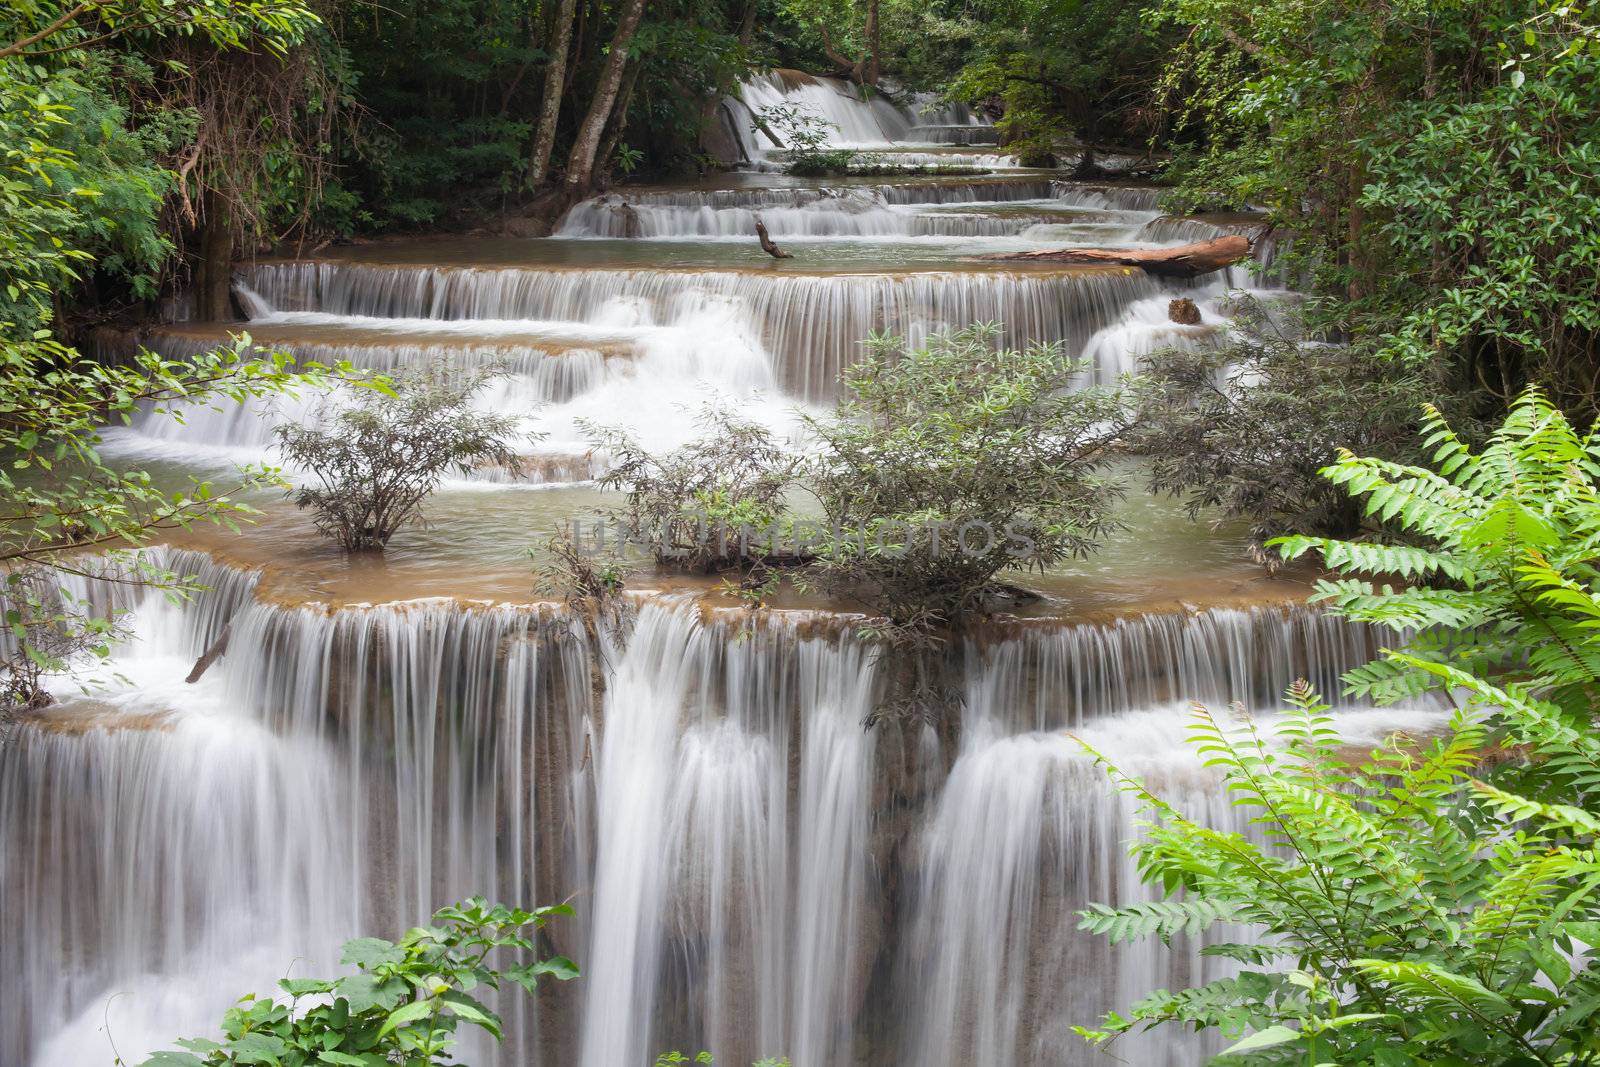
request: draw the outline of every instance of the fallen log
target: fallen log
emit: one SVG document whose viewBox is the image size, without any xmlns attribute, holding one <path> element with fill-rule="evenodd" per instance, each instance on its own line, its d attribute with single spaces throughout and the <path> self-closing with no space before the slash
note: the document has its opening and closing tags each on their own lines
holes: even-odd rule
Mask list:
<svg viewBox="0 0 1600 1067">
<path fill-rule="evenodd" d="M 1147 249 L 1103 249 L 1089 248 L 989 254 L 977 258 L 999 261 L 1120 265 L 1138 267 L 1155 277 L 1190 278 L 1216 271 L 1248 258 L 1251 253 L 1251 241 L 1243 235 L 1229 235 L 1206 241 L 1165 248 Z"/>
</svg>

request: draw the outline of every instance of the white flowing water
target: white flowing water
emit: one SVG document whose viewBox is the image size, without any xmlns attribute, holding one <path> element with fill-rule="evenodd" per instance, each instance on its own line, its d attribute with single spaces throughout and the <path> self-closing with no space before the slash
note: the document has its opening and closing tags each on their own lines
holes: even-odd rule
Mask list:
<svg viewBox="0 0 1600 1067">
<path fill-rule="evenodd" d="M 775 380 L 788 394 L 810 398 L 831 397 L 838 373 L 856 357 L 861 340 L 874 330 L 896 332 L 917 339 L 933 330 L 986 322 L 1002 322 L 1011 341 L 1059 341 L 1072 350 L 1081 347 L 1096 329 L 1113 321 L 1132 299 L 1157 291 L 1157 285 L 1140 273 L 1102 270 L 1044 272 L 981 270 L 833 274 L 765 273 L 754 271 L 470 268 L 320 263 L 259 265 L 249 272 L 250 289 L 269 311 L 259 316 L 262 323 L 319 326 L 396 324 L 399 328 L 427 330 L 430 323 L 460 323 L 474 332 L 503 323 L 507 329 L 592 321 L 613 328 L 666 328 L 699 363 L 689 371 L 720 378 L 735 389 Z"/>
<path fill-rule="evenodd" d="M 1125 856 L 1132 815 L 1065 732 L 1082 733 L 1192 811 L 1233 826 L 1237 818 L 1179 741 L 1186 700 L 1268 709 L 1288 682 L 1304 676 L 1333 694 L 1339 674 L 1375 653 L 1373 634 L 1305 610 L 1220 609 L 1139 615 L 1105 623 L 1015 622 L 964 647 L 960 721 L 862 727 L 885 690 L 874 655 L 844 615 L 713 611 L 688 596 L 633 600 L 624 626 L 597 636 L 555 607 L 434 600 L 330 608 L 257 597 L 257 578 L 196 554 L 159 550 L 165 566 L 200 577 L 206 591 L 181 604 L 125 583 L 66 580 L 90 604 L 127 611 L 132 635 L 84 692 L 62 679 L 58 705 L 18 722 L 0 749 L 0 905 L 14 926 L 0 946 L 0 1067 L 69 1067 L 139 1058 L 181 1036 L 207 1033 L 238 994 L 271 991 L 277 977 L 334 971 L 342 938 L 394 932 L 471 893 L 527 904 L 573 899 L 579 917 L 552 926 L 542 948 L 577 958 L 585 977 L 529 998 L 503 997 L 508 1042 L 466 1050 L 474 1064 L 643 1067 L 663 1050 L 709 1048 L 727 1065 L 786 1055 L 799 1067 L 1040 1067 L 1087 1058 L 1071 1029 L 1156 987 L 1204 978 L 1197 945 L 1108 948 L 1075 930 L 1075 908 L 1144 894 Z M 970 259 L 978 253 L 1078 244 L 1178 244 L 1245 224 L 1161 218 L 1156 190 L 1018 173 L 802 184 L 761 174 L 722 188 L 624 190 L 577 205 L 552 239 L 417 243 L 243 266 L 237 291 L 257 343 L 381 371 L 495 366 L 505 373 L 475 401 L 546 435 L 529 448 L 537 481 L 593 478 L 585 421 L 624 426 L 654 450 L 692 438 L 699 407 L 718 396 L 802 447 L 799 418 L 836 398 L 837 378 L 872 330 L 909 335 L 997 320 L 1011 342 L 1055 342 L 1109 383 L 1157 347 L 1206 345 L 1226 324 L 1228 287 L 1282 288 L 1282 276 L 1228 272 L 1203 285 L 1167 285 L 1128 269 L 1037 269 Z M 811 103 L 851 142 L 900 159 L 991 156 L 993 129 L 965 110 L 863 98 L 842 83 L 781 73 L 748 85 L 734 110 L 785 100 Z M 320 397 L 191 409 L 183 423 L 151 417 L 110 434 L 110 452 L 200 467 L 273 459 L 274 426 L 321 416 Z M 223 331 L 185 324 L 143 339 L 171 359 L 214 345 Z M 1160 1035 L 1126 1047 L 1142 1064 L 1192 1064 L 1200 1046 Z M 1346 712 L 1363 737 L 1428 720 L 1404 713 Z M 769 262 L 751 240 L 757 216 L 794 258 Z M 193 685 L 182 679 L 225 631 L 228 651 Z M 1173 324 L 1166 306 L 1179 295 L 1196 299 L 1201 326 Z M 745 150 L 759 162 L 771 148 L 745 128 Z"/>
<path fill-rule="evenodd" d="M 212 590 L 181 606 L 119 587 L 90 598 L 132 606 L 136 640 L 119 651 L 99 690 L 20 723 L 0 755 L 0 902 L 19 933 L 0 946 L 0 996 L 7 1007 L 0 1062 L 62 1067 L 109 1061 L 109 1037 L 130 1062 L 173 1037 L 204 1032 L 239 992 L 269 989 L 276 976 L 333 970 L 342 937 L 395 930 L 471 891 L 521 901 L 573 899 L 582 918 L 553 927 L 549 947 L 581 959 L 586 977 L 537 1002 L 506 1000 L 512 1040 L 473 1062 L 640 1064 L 667 1047 L 711 1047 L 725 1063 L 786 1054 L 797 1064 L 1047 1064 L 1077 1055 L 1069 1029 L 1147 989 L 1200 973 L 1191 948 L 1115 951 L 1074 930 L 1073 908 L 1143 893 L 1122 858 L 1130 814 L 1061 730 L 1079 731 L 1202 815 L 1234 819 L 1179 741 L 1183 697 L 1267 707 L 1281 684 L 1304 675 L 1323 685 L 1373 652 L 1373 635 L 1311 612 L 1258 609 L 1147 616 L 1103 625 L 1032 624 L 967 650 L 964 724 L 947 739 L 921 727 L 862 729 L 878 690 L 870 651 L 827 615 L 707 616 L 690 600 L 642 602 L 630 627 L 595 646 L 559 612 L 434 602 L 330 611 L 257 602 L 251 578 L 192 555 L 164 562 L 202 576 Z M 229 651 L 193 686 L 178 680 L 225 625 Z M 1365 714 L 1362 735 L 1426 721 L 1408 713 Z M 1141 1062 L 1188 1063 L 1186 1046 L 1160 1038 Z M 605 678 L 604 705 L 592 700 L 591 669 Z"/>
<path fill-rule="evenodd" d="M 753 161 L 790 146 L 773 144 L 770 135 L 756 125 L 762 109 L 774 106 L 795 106 L 830 126 L 829 142 L 836 146 L 863 149 L 883 149 L 906 144 L 970 144 L 995 143 L 987 139 L 963 140 L 942 132 L 955 128 L 993 132 L 990 124 L 962 105 L 939 105 L 930 94 L 903 94 L 886 85 L 895 96 L 860 88 L 840 78 L 812 76 L 793 71 L 775 71 L 746 81 L 736 99 L 737 127 L 734 131 L 747 158 Z"/>
</svg>

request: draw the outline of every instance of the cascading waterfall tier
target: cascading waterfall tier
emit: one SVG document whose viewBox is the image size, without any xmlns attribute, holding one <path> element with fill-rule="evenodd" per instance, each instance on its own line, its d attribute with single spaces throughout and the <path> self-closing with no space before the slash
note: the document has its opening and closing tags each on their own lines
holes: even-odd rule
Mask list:
<svg viewBox="0 0 1600 1067">
<path fill-rule="evenodd" d="M 581 918 L 553 928 L 551 947 L 580 959 L 586 977 L 538 1000 L 507 999 L 508 1045 L 473 1051 L 473 1063 L 642 1063 L 664 1048 L 711 1047 L 723 1063 L 786 1054 L 798 1065 L 988 1063 L 1040 1067 L 1072 1052 L 1068 1028 L 1141 991 L 1198 975 L 1194 946 L 1115 953 L 1073 929 L 1071 910 L 1093 899 L 1128 900 L 1143 892 L 1121 860 L 1130 815 L 1061 730 L 1092 733 L 1101 748 L 1132 753 L 1158 786 L 1227 819 L 1206 774 L 1180 751 L 1182 700 L 1269 706 L 1281 684 L 1305 674 L 1324 686 L 1374 651 L 1373 634 L 1304 609 L 1213 610 L 1092 625 L 1030 623 L 988 634 L 966 647 L 960 728 L 861 724 L 882 692 L 872 652 L 839 615 L 707 611 L 686 597 L 635 600 L 622 627 L 592 632 L 558 609 L 432 601 L 332 610 L 258 602 L 252 578 L 192 555 L 167 555 L 162 565 L 201 577 L 210 590 L 181 605 L 119 587 L 83 586 L 91 602 L 130 608 L 134 635 L 97 692 L 23 721 L 0 755 L 0 902 L 19 933 L 0 945 L 0 997 L 14 1014 L 0 1039 L 4 1063 L 73 1067 L 100 1055 L 104 1014 L 125 1058 L 210 1026 L 235 994 L 268 988 L 296 957 L 296 974 L 329 971 L 341 937 L 400 929 L 449 899 L 472 892 L 523 902 L 575 898 Z M 180 680 L 226 626 L 228 651 L 192 686 Z M 1186 1062 L 1183 1048 L 1158 1042 L 1145 1062 Z"/>
<path fill-rule="evenodd" d="M 546 404 L 565 404 L 599 386 L 607 377 L 609 361 L 630 362 L 634 346 L 628 339 L 521 342 L 469 337 L 456 342 L 424 340 L 412 334 L 375 332 L 359 341 L 307 340 L 288 330 L 281 334 L 268 328 L 251 337 L 256 346 L 288 350 L 302 364 L 310 362 L 331 366 L 346 362 L 358 368 L 384 374 L 424 373 L 442 377 L 493 370 L 496 374 L 475 398 L 484 409 L 524 415 Z M 263 453 L 276 443 L 276 427 L 287 421 L 310 423 L 319 414 L 323 396 L 307 391 L 270 398 L 250 398 L 240 403 L 190 405 L 181 422 L 163 414 L 143 414 L 134 420 L 135 432 L 153 441 L 206 445 Z M 229 342 L 221 331 L 188 330 L 180 332 L 155 332 L 139 342 L 167 359 L 182 360 Z M 586 467 L 581 477 L 591 477 Z"/>
<path fill-rule="evenodd" d="M 750 240 L 758 217 L 775 238 L 1028 237 L 1031 228 L 1047 222 L 1066 223 L 1088 212 L 1112 213 L 1115 225 L 1107 237 L 1114 240 L 1164 242 L 1146 233 L 1157 214 L 1158 190 L 1144 187 L 1070 183 L 1045 179 L 902 183 L 875 185 L 853 184 L 825 187 L 610 192 L 578 204 L 565 215 L 556 233 L 561 237 L 668 239 L 694 237 Z M 1016 210 L 1023 203 L 1034 208 L 1032 214 Z"/>
<path fill-rule="evenodd" d="M 928 94 L 910 94 L 904 104 L 881 92 L 864 91 L 844 79 L 814 76 L 799 71 L 780 69 L 746 80 L 737 97 L 729 101 L 737 110 L 734 132 L 747 159 L 758 159 L 769 150 L 784 148 L 756 121 L 763 108 L 776 105 L 798 107 L 830 126 L 829 144 L 862 148 L 883 148 L 899 143 L 961 143 L 914 136 L 931 128 L 970 127 L 976 129 L 992 129 L 991 125 L 963 105 L 940 105 Z"/>
<path fill-rule="evenodd" d="M 745 323 L 773 358 L 778 383 L 787 393 L 813 400 L 833 396 L 839 372 L 856 358 L 862 338 L 885 329 L 917 339 L 935 329 L 984 322 L 1003 322 L 1009 342 L 1061 341 L 1069 352 L 1079 351 L 1096 330 L 1112 322 L 1132 299 L 1157 291 L 1157 285 L 1142 273 L 1120 269 L 1041 271 L 987 269 L 906 273 L 838 274 L 769 273 L 756 271 L 466 268 L 326 262 L 263 262 L 247 270 L 247 282 L 262 310 L 309 313 L 296 316 L 305 325 L 380 319 L 572 322 L 630 322 L 670 326 L 706 312 L 709 304 L 724 309 L 729 319 Z"/>
<path fill-rule="evenodd" d="M 827 402 L 837 395 L 837 377 L 874 329 L 921 339 L 933 330 L 998 320 L 1009 344 L 1048 340 L 1090 365 L 1084 380 L 1111 384 L 1157 348 L 1210 345 L 1228 318 L 1219 286 L 1269 284 L 1237 268 L 1205 286 L 1169 286 L 1127 269 L 1007 267 L 948 259 L 994 248 L 1092 244 L 1161 243 L 1224 231 L 1209 221 L 1162 219 L 1154 189 L 1113 183 L 1077 183 L 1022 176 L 1012 178 L 845 183 L 835 186 L 642 191 L 608 195 L 576 206 L 563 225 L 562 236 L 600 238 L 442 248 L 437 266 L 427 249 L 412 249 L 393 265 L 344 258 L 294 263 L 271 260 L 245 268 L 237 292 L 256 340 L 320 362 L 344 360 L 377 371 L 498 366 L 506 372 L 476 396 L 480 407 L 520 418 L 528 435 L 519 472 L 489 467 L 463 476 L 474 482 L 568 483 L 589 480 L 605 469 L 586 427 L 618 421 L 653 451 L 678 447 L 694 433 L 688 413 L 710 402 L 733 403 L 797 447 L 802 428 L 794 406 Z M 207 466 L 274 459 L 275 427 L 286 420 L 306 422 L 329 410 L 314 395 L 191 407 L 183 421 L 150 416 L 110 435 L 110 446 L 138 457 L 181 458 Z M 619 269 L 599 264 L 637 256 L 616 235 L 747 243 L 758 212 L 780 240 L 837 241 L 845 269 L 832 273 L 779 268 Z M 148 342 L 176 359 L 225 340 L 224 329 L 189 326 L 154 331 Z M 1203 312 L 1200 326 L 1173 324 L 1165 308 L 1174 289 L 1195 296 Z M 895 269 L 906 248 L 919 248 L 918 269 Z M 874 248 L 871 267 L 847 268 L 863 248 Z M 803 256 L 832 257 L 833 251 L 814 245 Z M 710 263 L 727 262 L 727 253 L 700 253 Z"/>
</svg>

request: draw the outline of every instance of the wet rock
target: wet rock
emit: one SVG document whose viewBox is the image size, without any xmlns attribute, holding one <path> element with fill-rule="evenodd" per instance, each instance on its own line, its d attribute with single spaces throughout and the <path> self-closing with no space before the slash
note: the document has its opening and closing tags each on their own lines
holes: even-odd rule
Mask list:
<svg viewBox="0 0 1600 1067">
<path fill-rule="evenodd" d="M 551 236 L 552 228 L 551 220 L 536 216 L 511 216 L 504 219 L 503 230 L 506 236 L 530 238 Z"/>
<path fill-rule="evenodd" d="M 1202 321 L 1201 313 L 1193 300 L 1188 298 L 1180 298 L 1169 301 L 1168 314 L 1172 322 L 1184 325 L 1200 325 Z"/>
</svg>

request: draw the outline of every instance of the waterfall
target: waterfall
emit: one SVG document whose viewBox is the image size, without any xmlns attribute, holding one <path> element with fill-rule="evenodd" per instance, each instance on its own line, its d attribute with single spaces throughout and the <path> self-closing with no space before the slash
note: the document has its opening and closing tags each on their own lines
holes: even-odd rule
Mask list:
<svg viewBox="0 0 1600 1067">
<path fill-rule="evenodd" d="M 0 904 L 28 925 L 28 934 L 0 945 L 5 997 L 20 1013 L 0 1038 L 0 1062 L 71 1065 L 108 1059 L 101 1017 L 129 1063 L 178 1037 L 212 1032 L 224 1009 L 243 991 L 267 992 L 292 963 L 297 974 L 334 972 L 339 942 L 358 933 L 399 931 L 450 899 L 476 892 L 517 900 L 556 899 L 555 874 L 581 868 L 586 807 L 579 752 L 566 749 L 589 718 L 587 649 L 563 623 L 545 626 L 536 613 L 423 604 L 337 613 L 239 600 L 237 575 L 174 610 L 190 620 L 176 628 L 163 618 L 163 595 L 153 592 L 133 608 L 134 640 L 118 652 L 96 691 L 20 723 L 0 751 Z M 206 633 L 230 623 L 229 652 L 193 686 L 182 684 Z M 525 1000 L 507 998 L 506 1009 L 533 1063 L 541 1043 L 537 1014 Z M 573 840 L 534 839 L 535 826 L 569 829 Z M 192 561 L 170 560 L 166 566 L 191 573 Z M 202 578 L 228 577 L 214 566 Z"/>
<path fill-rule="evenodd" d="M 918 993 L 904 1008 L 906 1063 L 944 1067 L 980 1062 L 998 1067 L 1075 1062 L 1090 1055 L 1070 1026 L 1093 1025 L 1107 1009 L 1124 1009 L 1147 991 L 1209 980 L 1195 946 L 1178 939 L 1170 950 L 1146 944 L 1113 947 L 1076 929 L 1076 911 L 1093 902 L 1129 902 L 1147 895 L 1126 855 L 1126 842 L 1136 835 L 1133 805 L 1110 789 L 1073 739 L 1058 733 L 1008 734 L 985 722 L 980 705 L 923 836 L 924 856 L 899 967 Z M 1243 829 L 1248 817 L 1232 810 L 1198 762 L 1181 748 L 1182 716 L 1175 712 L 1130 712 L 1112 726 L 1142 739 L 1135 758 L 1112 749 L 1119 761 L 1190 812 L 1221 828 Z M 1166 1033 L 1158 1038 L 1119 1042 L 1117 1054 L 1142 1064 L 1184 1067 L 1200 1060 L 1194 1043 Z M 1104 729 L 1086 731 L 1088 741 L 1109 749 Z"/>
<path fill-rule="evenodd" d="M 550 607 L 424 602 L 331 610 L 258 601 L 253 578 L 192 554 L 165 555 L 157 563 L 201 577 L 208 590 L 178 605 L 120 584 L 84 583 L 86 597 L 130 609 L 135 636 L 88 696 L 60 686 L 61 705 L 21 721 L 0 753 L 0 902 L 20 933 L 0 944 L 0 993 L 16 1013 L 0 1039 L 0 1061 L 58 1067 L 103 1059 L 102 1016 L 129 1061 L 174 1037 L 206 1032 L 236 994 L 269 987 L 292 961 L 297 975 L 332 970 L 341 938 L 398 929 L 472 891 L 523 903 L 573 898 L 581 917 L 552 927 L 550 948 L 579 958 L 587 976 L 539 999 L 505 998 L 509 1044 L 473 1051 L 474 1063 L 640 1063 L 666 1048 L 713 1048 L 723 1063 L 789 1054 L 797 1065 L 994 1063 L 1033 1067 L 1076 1055 L 1068 1028 L 1155 985 L 1197 975 L 1193 946 L 1109 949 L 1073 931 L 1072 908 L 1144 892 L 1119 856 L 1131 831 L 1127 810 L 1061 730 L 1086 734 L 1203 815 L 1233 817 L 1181 746 L 1182 700 L 1271 708 L 1281 685 L 1305 675 L 1331 693 L 1338 673 L 1372 655 L 1375 634 L 1303 608 L 1220 609 L 1070 625 L 1037 620 L 991 630 L 967 645 L 963 723 L 948 739 L 918 726 L 861 728 L 879 692 L 871 652 L 837 615 L 708 611 L 686 597 L 637 601 L 630 626 L 595 645 L 575 621 Z M 193 686 L 179 681 L 225 625 L 229 651 Z M 1140 1062 L 1185 1063 L 1183 1048 L 1161 1037 Z M 1370 711 L 1365 733 L 1422 720 Z M 606 678 L 605 704 L 593 702 L 594 672 Z"/>
<path fill-rule="evenodd" d="M 394 336 L 362 344 L 298 340 L 291 335 L 280 342 L 269 326 L 264 334 L 252 337 L 259 346 L 289 350 L 299 363 L 314 362 L 329 366 L 346 361 L 353 366 L 380 373 L 440 372 L 448 379 L 455 373 L 495 367 L 499 373 L 474 397 L 477 406 L 495 413 L 524 416 L 548 404 L 568 404 L 623 372 L 610 370 L 609 362 L 629 363 L 642 348 L 647 359 L 661 350 L 642 337 L 636 344 L 610 340 L 561 348 L 549 343 L 536 347 L 524 344 L 409 342 Z M 275 427 L 285 422 L 313 423 L 325 412 L 322 393 L 304 389 L 296 393 L 227 404 L 199 403 L 184 406 L 182 422 L 163 414 L 143 414 L 134 420 L 133 431 L 150 441 L 181 446 L 199 444 L 238 451 L 252 458 L 266 453 L 276 444 Z M 215 339 L 196 333 L 159 332 L 145 340 L 147 347 L 169 359 L 185 359 L 215 347 Z"/>
<path fill-rule="evenodd" d="M 661 239 L 707 237 L 748 243 L 758 217 L 776 239 L 801 240 L 818 238 L 883 239 L 1029 237 L 1039 241 L 1092 239 L 1082 233 L 1056 234 L 1045 222 L 1065 231 L 1089 218 L 1104 224 L 1103 242 L 1160 241 L 1145 234 L 1154 225 L 1153 190 L 1032 180 L 946 183 L 902 183 L 877 186 L 847 185 L 834 188 L 714 190 L 698 193 L 610 193 L 581 202 L 565 215 L 556 233 L 562 237 Z M 1030 213 L 1018 210 L 1023 204 L 1037 209 Z"/>
<path fill-rule="evenodd" d="M 972 125 L 942 125 L 928 124 L 912 127 L 905 135 L 905 141 L 918 143 L 964 145 L 999 145 L 999 131 L 992 126 Z"/>
<path fill-rule="evenodd" d="M 764 134 L 753 128 L 753 118 L 761 108 L 773 105 L 799 105 L 834 127 L 830 142 L 839 146 L 881 148 L 897 142 L 958 143 L 924 136 L 930 129 L 963 128 L 986 129 L 992 128 L 963 105 L 940 106 L 930 94 L 912 94 L 908 104 L 897 104 L 885 93 L 859 89 L 843 79 L 815 76 L 792 70 L 775 70 L 745 81 L 737 98 L 742 121 L 737 132 L 746 155 L 753 158 L 774 147 Z"/>
<path fill-rule="evenodd" d="M 585 1065 L 644 1062 L 663 1047 L 715 1047 L 734 1062 L 766 1055 L 790 1054 L 798 1062 L 828 1063 L 848 1036 L 853 999 L 850 966 L 859 959 L 868 877 L 869 770 L 872 738 L 860 725 L 870 707 L 872 672 L 859 647 L 803 635 L 800 620 L 779 620 L 742 641 L 722 625 L 704 626 L 691 604 L 645 607 L 611 682 L 597 764 L 598 859 L 594 885 L 595 913 L 614 917 L 594 928 L 581 1060 Z M 790 782 L 794 751 L 798 753 L 798 779 Z"/>
<path fill-rule="evenodd" d="M 838 373 L 854 359 L 861 339 L 877 329 L 919 338 L 932 329 L 989 321 L 1003 322 L 1009 342 L 1061 341 L 1068 351 L 1079 351 L 1095 329 L 1114 321 L 1127 302 L 1160 288 L 1143 273 L 1118 269 L 941 271 L 909 273 L 816 274 L 719 271 L 487 268 L 384 265 L 325 261 L 301 263 L 263 262 L 247 271 L 248 285 L 274 312 L 266 321 L 314 326 L 373 325 L 384 319 L 397 328 L 452 321 L 475 331 L 550 323 L 633 323 L 686 329 L 714 314 L 730 329 L 746 331 L 736 353 L 750 352 L 752 344 L 771 354 L 772 372 L 784 391 L 810 400 L 833 396 Z M 710 361 L 727 357 L 728 351 L 706 351 L 702 326 L 694 358 Z"/>
</svg>

